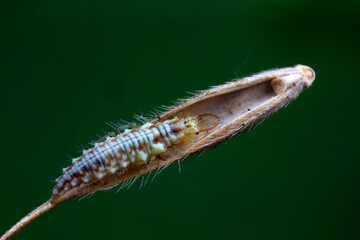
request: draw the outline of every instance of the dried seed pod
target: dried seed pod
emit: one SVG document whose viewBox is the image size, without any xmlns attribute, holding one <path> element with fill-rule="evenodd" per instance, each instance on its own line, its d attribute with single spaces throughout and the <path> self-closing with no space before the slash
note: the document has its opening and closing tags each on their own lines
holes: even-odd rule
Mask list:
<svg viewBox="0 0 360 240">
<path fill-rule="evenodd" d="M 91 193 L 96 191 L 110 188 L 130 179 L 135 179 L 140 176 L 183 159 L 188 156 L 207 149 L 251 128 L 291 102 L 298 97 L 300 93 L 310 86 L 315 78 L 315 73 L 310 67 L 298 65 L 293 67 L 271 70 L 221 85 L 202 92 L 192 98 L 184 100 L 177 106 L 172 107 L 158 118 L 137 129 L 107 138 L 101 143 L 97 143 L 94 148 L 88 150 L 79 158 L 75 159 L 73 165 L 66 169 L 61 177 L 57 180 L 57 184 L 53 191 L 52 198 L 34 210 L 21 220 L 2 236 L 1 240 L 9 239 L 28 224 L 49 210 L 69 199 Z M 149 128 L 156 128 L 152 132 Z"/>
</svg>

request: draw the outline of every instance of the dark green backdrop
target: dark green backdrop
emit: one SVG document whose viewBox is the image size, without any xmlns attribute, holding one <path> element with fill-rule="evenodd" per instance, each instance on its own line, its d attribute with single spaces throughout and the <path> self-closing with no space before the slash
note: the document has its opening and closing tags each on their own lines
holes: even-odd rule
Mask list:
<svg viewBox="0 0 360 240">
<path fill-rule="evenodd" d="M 1 106 L 0 185 L 0 232 L 2 233 L 31 210 L 50 197 L 53 181 L 86 144 L 98 134 L 111 129 L 105 123 L 121 120 L 133 121 L 132 114 L 145 114 L 161 105 L 170 105 L 172 101 L 193 91 L 225 82 L 235 77 L 236 69 L 243 76 L 271 68 L 291 66 L 300 63 L 313 67 L 317 75 L 314 85 L 302 94 L 299 99 L 255 129 L 217 148 L 184 160 L 181 173 L 174 164 L 139 191 L 139 181 L 130 190 L 99 192 L 83 201 L 71 200 L 44 215 L 17 235 L 16 239 L 253 239 L 359 239 L 360 216 L 359 211 L 359 131 L 359 1 L 265 1 L 168 1 L 30 1 L 24 2 L 4 1 L 0 2 L 0 102 Z"/>
</svg>

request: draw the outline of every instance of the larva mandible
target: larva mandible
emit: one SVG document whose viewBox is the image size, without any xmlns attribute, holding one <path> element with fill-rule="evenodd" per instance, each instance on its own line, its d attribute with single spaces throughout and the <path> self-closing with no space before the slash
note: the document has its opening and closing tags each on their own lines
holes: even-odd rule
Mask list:
<svg viewBox="0 0 360 240">
<path fill-rule="evenodd" d="M 65 169 L 62 175 L 58 179 L 51 198 L 23 218 L 2 236 L 0 240 L 9 239 L 26 226 L 40 216 L 58 205 L 72 198 L 77 197 L 115 186 L 122 182 L 148 173 L 211 147 L 235 136 L 255 126 L 294 100 L 306 89 L 311 86 L 315 78 L 315 73 L 309 66 L 297 65 L 292 67 L 269 70 L 241 79 L 236 79 L 228 83 L 205 90 L 191 98 L 183 100 L 176 106 L 170 108 L 157 119 L 151 121 L 138 128 L 131 130 L 127 130 L 123 133 L 116 136 L 112 135 L 105 138 L 103 142 L 96 143 L 93 149 L 85 151 L 82 156 L 74 160 L 71 166 Z"/>
</svg>

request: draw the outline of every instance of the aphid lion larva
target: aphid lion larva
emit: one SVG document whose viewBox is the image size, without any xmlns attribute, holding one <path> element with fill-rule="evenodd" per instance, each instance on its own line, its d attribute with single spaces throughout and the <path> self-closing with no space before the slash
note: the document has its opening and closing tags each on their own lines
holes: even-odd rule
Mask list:
<svg viewBox="0 0 360 240">
<path fill-rule="evenodd" d="M 107 137 L 105 141 L 100 143 L 96 143 L 93 149 L 84 151 L 81 157 L 73 159 L 72 165 L 63 170 L 63 174 L 56 180 L 57 184 L 53 190 L 51 200 L 56 201 L 59 197 L 80 184 L 88 184 L 102 179 L 109 174 L 117 175 L 122 174 L 127 169 L 143 165 L 154 159 L 168 148 L 177 144 L 189 135 L 196 134 L 213 129 L 220 123 L 220 119 L 216 116 L 212 114 L 203 114 L 197 117 L 191 116 L 181 119 L 175 117 L 166 121 L 155 124 L 149 122 L 136 129 L 129 130 L 125 130 L 125 132 L 114 137 Z M 217 122 L 213 126 L 206 128 L 200 128 L 199 120 L 205 116 L 217 118 Z"/>
<path fill-rule="evenodd" d="M 178 106 L 172 107 L 158 118 L 144 125 L 140 128 L 131 130 L 119 135 L 106 138 L 104 142 L 97 143 L 94 148 L 84 152 L 83 156 L 75 160 L 71 166 L 65 170 L 58 180 L 50 199 L 23 218 L 1 237 L 1 240 L 9 239 L 31 222 L 49 210 L 69 199 L 112 187 L 122 182 L 145 174 L 168 165 L 173 162 L 181 160 L 188 156 L 207 149 L 251 128 L 294 100 L 307 88 L 311 85 L 315 78 L 315 72 L 309 67 L 302 65 L 266 71 L 242 79 L 238 79 L 202 92 L 189 99 L 182 100 Z"/>
</svg>

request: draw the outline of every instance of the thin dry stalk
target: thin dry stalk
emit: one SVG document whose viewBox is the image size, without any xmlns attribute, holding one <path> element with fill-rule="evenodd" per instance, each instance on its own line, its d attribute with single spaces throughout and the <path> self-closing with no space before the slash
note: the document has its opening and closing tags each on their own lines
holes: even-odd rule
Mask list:
<svg viewBox="0 0 360 240">
<path fill-rule="evenodd" d="M 267 71 L 248 77 L 241 79 L 236 79 L 233 81 L 204 91 L 189 99 L 183 100 L 176 106 L 169 108 L 167 112 L 163 113 L 160 118 L 153 120 L 152 123 L 162 122 L 175 117 L 181 118 L 185 118 L 189 116 L 199 116 L 205 113 L 217 116 L 220 120 L 220 124 L 214 128 L 204 131 L 197 135 L 193 135 L 176 145 L 168 148 L 167 151 L 143 165 L 130 167 L 119 175 L 110 175 L 101 180 L 79 185 L 59 196 L 52 198 L 34 210 L 22 219 L 1 237 L 1 240 L 9 239 L 31 222 L 46 212 L 69 199 L 102 190 L 110 188 L 128 180 L 144 175 L 157 169 L 162 169 L 172 163 L 183 159 L 190 155 L 197 153 L 233 137 L 247 130 L 256 125 L 288 104 L 299 96 L 299 94 L 311 85 L 315 78 L 315 72 L 309 67 L 301 65 L 293 67 L 278 69 Z M 211 118 L 205 118 L 201 124 L 206 125 L 213 125 Z"/>
</svg>

